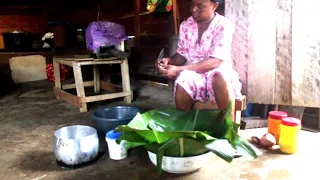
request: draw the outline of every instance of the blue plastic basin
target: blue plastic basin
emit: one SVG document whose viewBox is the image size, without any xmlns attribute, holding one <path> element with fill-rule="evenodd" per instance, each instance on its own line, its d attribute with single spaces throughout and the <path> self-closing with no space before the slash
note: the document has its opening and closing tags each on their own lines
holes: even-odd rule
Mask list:
<svg viewBox="0 0 320 180">
<path fill-rule="evenodd" d="M 96 123 L 96 129 L 97 129 L 99 133 L 103 133 L 104 134 L 110 130 L 112 130 L 119 126 L 128 124 L 136 115 L 137 113 L 142 111 L 137 107 L 131 106 L 117 106 L 113 107 L 102 107 L 95 110 L 92 114 L 92 118 Z"/>
</svg>

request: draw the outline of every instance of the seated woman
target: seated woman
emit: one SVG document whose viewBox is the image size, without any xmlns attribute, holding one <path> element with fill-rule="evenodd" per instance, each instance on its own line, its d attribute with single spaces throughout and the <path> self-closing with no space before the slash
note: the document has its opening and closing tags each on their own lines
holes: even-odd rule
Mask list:
<svg viewBox="0 0 320 180">
<path fill-rule="evenodd" d="M 179 35 L 178 49 L 173 57 L 165 58 L 160 62 L 156 61 L 156 66 L 162 75 L 168 79 L 175 80 L 175 84 L 174 91 L 176 107 L 181 110 L 187 111 L 191 109 L 196 101 L 205 102 L 208 98 L 212 104 L 216 104 L 221 111 L 226 111 L 230 102 L 241 96 L 241 90 L 242 86 L 240 82 L 238 73 L 232 68 L 231 47 L 234 30 L 234 26 L 229 20 L 215 12 L 222 0 L 192 0 L 192 17 L 181 23 Z"/>
</svg>

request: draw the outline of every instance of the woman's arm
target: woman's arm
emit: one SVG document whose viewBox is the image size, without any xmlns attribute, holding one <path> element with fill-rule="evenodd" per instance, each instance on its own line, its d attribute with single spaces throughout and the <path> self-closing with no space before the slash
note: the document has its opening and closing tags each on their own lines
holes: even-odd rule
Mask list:
<svg viewBox="0 0 320 180">
<path fill-rule="evenodd" d="M 180 67 L 180 71 L 186 70 L 190 70 L 194 71 L 198 73 L 204 73 L 214 69 L 220 66 L 223 61 L 224 60 L 222 60 L 215 58 L 208 58 L 210 59 L 203 60 L 197 63 L 193 64 L 185 65 Z"/>
<path fill-rule="evenodd" d="M 172 65 L 181 66 L 185 64 L 186 63 L 186 59 L 181 55 L 178 53 L 174 54 L 172 57 L 171 56 L 169 61 L 168 64 Z"/>
<path fill-rule="evenodd" d="M 211 43 L 211 49 L 208 53 L 209 58 L 194 64 L 185 65 L 179 68 L 182 70 L 191 70 L 200 73 L 204 73 L 214 69 L 220 66 L 223 62 L 224 61 L 231 61 L 232 40 L 233 38 L 234 28 L 233 24 L 226 23 L 224 26 L 221 26 Z"/>
</svg>

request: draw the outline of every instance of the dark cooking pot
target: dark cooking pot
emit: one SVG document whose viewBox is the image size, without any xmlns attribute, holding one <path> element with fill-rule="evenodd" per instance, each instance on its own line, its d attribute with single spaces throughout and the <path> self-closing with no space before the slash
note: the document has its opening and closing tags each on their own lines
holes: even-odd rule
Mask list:
<svg viewBox="0 0 320 180">
<path fill-rule="evenodd" d="M 71 46 L 80 47 L 82 47 L 86 45 L 85 30 L 86 29 L 82 29 L 80 28 L 78 29 L 72 29 L 68 31 L 68 41 Z"/>
<path fill-rule="evenodd" d="M 31 46 L 31 36 L 29 33 L 21 31 L 13 31 L 11 32 L 6 32 L 2 34 L 3 36 L 4 41 L 4 45 L 6 49 L 26 48 L 30 48 Z"/>
<path fill-rule="evenodd" d="M 81 44 L 85 43 L 85 29 L 76 29 L 75 31 L 74 29 L 76 42 L 79 42 L 77 43 Z"/>
</svg>

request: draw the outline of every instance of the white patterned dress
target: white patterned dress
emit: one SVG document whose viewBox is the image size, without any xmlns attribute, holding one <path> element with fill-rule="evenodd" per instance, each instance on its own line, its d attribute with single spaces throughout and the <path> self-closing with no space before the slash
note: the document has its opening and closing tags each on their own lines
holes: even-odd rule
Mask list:
<svg viewBox="0 0 320 180">
<path fill-rule="evenodd" d="M 241 91 L 242 85 L 239 79 L 239 75 L 232 67 L 231 50 L 234 28 L 233 24 L 226 18 L 217 13 L 207 29 L 203 34 L 200 43 L 198 39 L 198 31 L 197 22 L 191 17 L 181 23 L 179 35 L 180 39 L 178 45 L 177 53 L 178 53 L 187 59 L 187 64 L 193 64 L 211 57 L 223 60 L 223 62 L 219 67 L 205 73 L 201 74 L 194 71 L 186 70 L 180 73 L 175 82 L 174 95 L 175 93 L 177 83 L 186 90 L 186 91 L 194 101 L 199 101 L 204 102 L 209 98 L 212 104 L 216 104 L 214 93 L 212 86 L 212 76 L 218 72 L 229 78 L 235 93 L 236 98 L 241 96 Z"/>
</svg>

